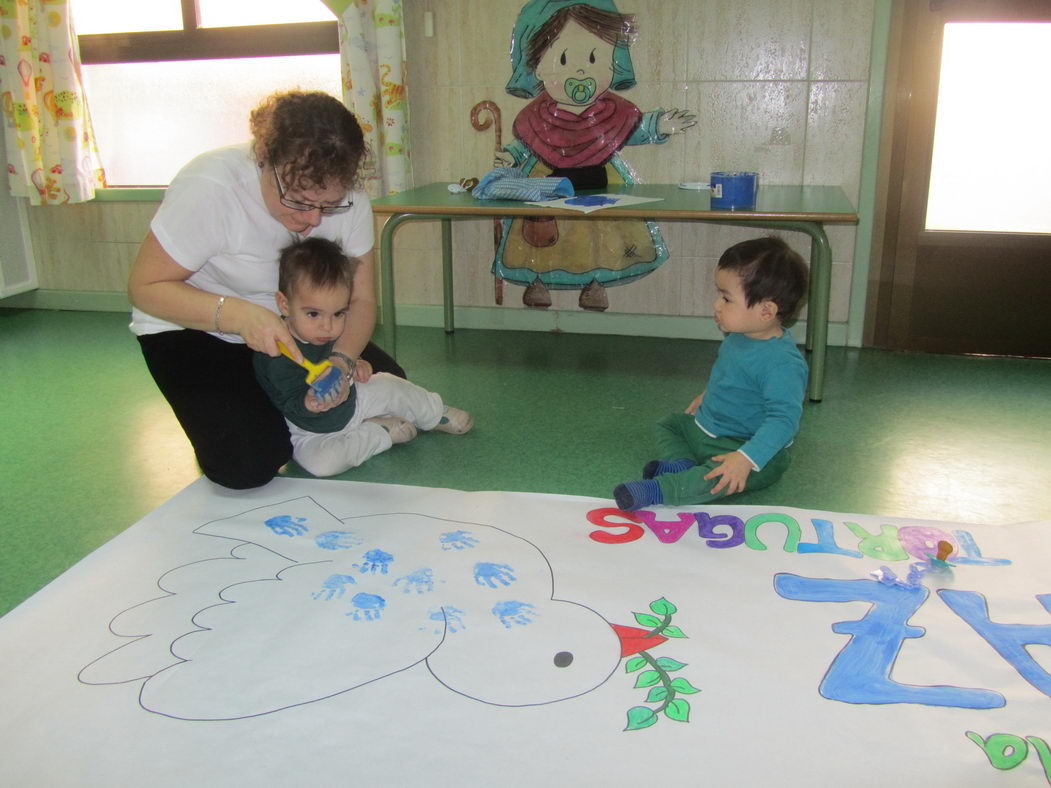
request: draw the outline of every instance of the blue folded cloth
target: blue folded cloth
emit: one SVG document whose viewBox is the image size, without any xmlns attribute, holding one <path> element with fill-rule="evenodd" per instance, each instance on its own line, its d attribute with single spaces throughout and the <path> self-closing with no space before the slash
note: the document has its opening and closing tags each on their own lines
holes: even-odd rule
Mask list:
<svg viewBox="0 0 1051 788">
<path fill-rule="evenodd" d="M 495 199 L 529 201 L 541 201 L 573 196 L 575 192 L 571 182 L 566 177 L 545 177 L 533 178 L 527 177 L 521 168 L 504 167 L 494 169 L 484 175 L 471 192 L 476 199 Z"/>
</svg>

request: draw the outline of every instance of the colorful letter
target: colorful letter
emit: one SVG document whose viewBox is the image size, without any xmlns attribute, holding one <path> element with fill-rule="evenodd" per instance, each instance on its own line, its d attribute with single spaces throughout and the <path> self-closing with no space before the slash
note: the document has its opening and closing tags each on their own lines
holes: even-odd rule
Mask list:
<svg viewBox="0 0 1051 788">
<path fill-rule="evenodd" d="M 993 767 L 1000 770 L 1010 770 L 1022 763 L 1028 755 L 1028 746 L 1025 740 L 1015 735 L 998 733 L 990 735 L 986 740 L 979 734 L 968 730 L 965 735 L 982 749 Z"/>
<path fill-rule="evenodd" d="M 911 587 L 885 584 L 869 580 L 841 580 L 810 578 L 782 573 L 774 577 L 774 589 L 784 598 L 807 601 L 834 602 L 862 601 L 871 603 L 871 608 L 860 620 L 836 623 L 831 627 L 835 633 L 852 635 L 850 640 L 832 662 L 819 688 L 820 693 L 829 699 L 858 704 L 914 703 L 927 705 L 969 708 L 999 708 L 1006 704 L 1003 696 L 993 691 L 945 686 L 922 686 L 901 684 L 889 678 L 904 639 L 924 636 L 924 629 L 908 625 L 908 620 L 925 601 L 929 592 L 924 586 Z"/>
<path fill-rule="evenodd" d="M 941 589 L 938 594 L 948 606 L 971 626 L 1003 657 L 1015 668 L 1024 679 L 1051 698 L 1051 676 L 1027 651 L 1026 646 L 1039 644 L 1051 646 L 1051 625 L 998 624 L 990 621 L 987 603 L 984 596 L 976 592 Z M 1047 612 L 1051 614 L 1051 593 L 1035 596 Z"/>
<path fill-rule="evenodd" d="M 591 531 L 589 537 L 595 541 L 607 544 L 621 544 L 635 541 L 643 537 L 645 532 L 635 516 L 615 508 L 609 507 L 589 511 L 586 516 L 589 523 L 605 528 L 624 528 L 622 533 L 610 533 L 603 531 Z M 630 522 L 618 522 L 608 520 L 609 516 L 623 518 Z"/>
<path fill-rule="evenodd" d="M 765 544 L 758 539 L 757 532 L 759 526 L 771 522 L 781 523 L 786 526 L 787 532 L 784 547 L 784 552 L 795 552 L 801 536 L 801 530 L 797 521 L 791 516 L 773 513 L 767 513 L 754 516 L 745 523 L 745 539 L 747 546 L 755 550 L 767 550 Z"/>
<path fill-rule="evenodd" d="M 827 520 L 812 518 L 811 521 L 815 528 L 819 540 L 815 543 L 801 543 L 797 545 L 798 552 L 802 554 L 813 553 L 830 553 L 855 558 L 861 558 L 863 553 L 839 547 L 836 543 L 832 522 Z"/>
<path fill-rule="evenodd" d="M 678 541 L 684 533 L 693 526 L 695 519 L 693 513 L 679 513 L 677 521 L 658 521 L 654 513 L 644 510 L 639 510 L 636 515 L 657 537 L 661 543 L 673 543 Z"/>
<path fill-rule="evenodd" d="M 929 561 L 931 556 L 936 556 L 939 548 L 939 542 L 947 542 L 952 545 L 952 551 L 945 560 L 949 560 L 959 550 L 954 538 L 949 534 L 941 529 L 922 526 L 904 526 L 899 529 L 898 536 L 901 545 L 909 555 L 921 561 Z"/>
<path fill-rule="evenodd" d="M 732 515 L 718 515 L 713 517 L 705 512 L 696 512 L 694 516 L 698 524 L 699 535 L 706 539 L 707 546 L 720 549 L 735 547 L 745 542 L 744 532 L 745 528 L 744 522 L 739 517 Z M 727 526 L 732 530 L 729 535 L 723 536 L 714 529 L 719 526 Z"/>
<path fill-rule="evenodd" d="M 1009 559 L 984 558 L 973 537 L 969 532 L 962 530 L 955 530 L 954 533 L 965 555 L 957 555 L 954 560 L 958 564 L 983 565 L 1008 565 L 1012 563 Z"/>
<path fill-rule="evenodd" d="M 867 556 L 884 561 L 908 560 L 908 553 L 903 549 L 897 536 L 897 527 L 890 525 L 882 525 L 879 535 L 871 534 L 859 525 L 851 522 L 843 522 L 860 540 L 858 548 Z"/>
</svg>

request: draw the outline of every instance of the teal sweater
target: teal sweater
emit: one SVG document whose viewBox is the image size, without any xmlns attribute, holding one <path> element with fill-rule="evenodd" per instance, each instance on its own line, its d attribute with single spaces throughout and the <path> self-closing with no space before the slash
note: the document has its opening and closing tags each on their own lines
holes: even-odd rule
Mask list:
<svg viewBox="0 0 1051 788">
<path fill-rule="evenodd" d="M 785 330 L 780 338 L 761 340 L 751 339 L 741 334 L 728 334 L 721 344 L 696 421 L 705 432 L 713 436 L 738 438 L 746 441 L 739 449 L 760 470 L 773 456 L 792 442 L 799 429 L 808 374 L 808 367 L 789 331 Z"/>
<path fill-rule="evenodd" d="M 309 387 L 306 381 L 307 371 L 284 356 L 273 357 L 257 352 L 252 359 L 258 381 L 270 399 L 286 419 L 302 429 L 317 433 L 337 432 L 347 425 L 356 410 L 356 389 L 352 386 L 347 400 L 332 409 L 319 413 L 311 413 L 303 403 Z M 335 341 L 319 346 L 295 340 L 304 358 L 317 364 L 329 357 Z"/>
</svg>

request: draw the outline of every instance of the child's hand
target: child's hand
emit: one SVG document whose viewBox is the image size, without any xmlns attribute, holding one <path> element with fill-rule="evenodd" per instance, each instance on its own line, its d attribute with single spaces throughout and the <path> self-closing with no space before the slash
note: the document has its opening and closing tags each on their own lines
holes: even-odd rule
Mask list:
<svg viewBox="0 0 1051 788">
<path fill-rule="evenodd" d="M 695 416 L 703 400 L 704 392 L 702 392 L 688 405 L 684 412 L 684 413 Z"/>
<path fill-rule="evenodd" d="M 354 381 L 364 383 L 370 379 L 373 373 L 373 369 L 370 363 L 364 359 L 358 358 L 356 362 L 352 373 Z"/>
<path fill-rule="evenodd" d="M 322 403 L 316 396 L 312 389 L 308 389 L 308 391 L 304 398 L 304 405 L 307 410 L 312 413 L 319 413 L 324 411 L 325 409 Z"/>
<path fill-rule="evenodd" d="M 736 451 L 728 453 L 712 457 L 712 460 L 722 463 L 704 476 L 706 481 L 718 476 L 722 477 L 718 484 L 712 488 L 711 493 L 717 493 L 725 488 L 725 494 L 729 495 L 745 491 L 747 477 L 752 470 L 751 461 L 740 452 Z"/>
</svg>

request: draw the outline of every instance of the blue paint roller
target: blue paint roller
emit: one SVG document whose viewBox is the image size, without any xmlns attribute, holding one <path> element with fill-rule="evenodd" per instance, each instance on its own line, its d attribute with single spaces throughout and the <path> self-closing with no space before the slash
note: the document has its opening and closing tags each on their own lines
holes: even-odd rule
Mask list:
<svg viewBox="0 0 1051 788">
<path fill-rule="evenodd" d="M 281 342 L 277 340 L 277 345 L 280 352 L 295 363 L 307 370 L 306 381 L 319 399 L 323 399 L 337 387 L 340 381 L 342 374 L 338 367 L 334 367 L 330 362 L 326 361 L 315 363 L 306 359 L 298 360 L 294 357 L 289 349 Z"/>
</svg>

